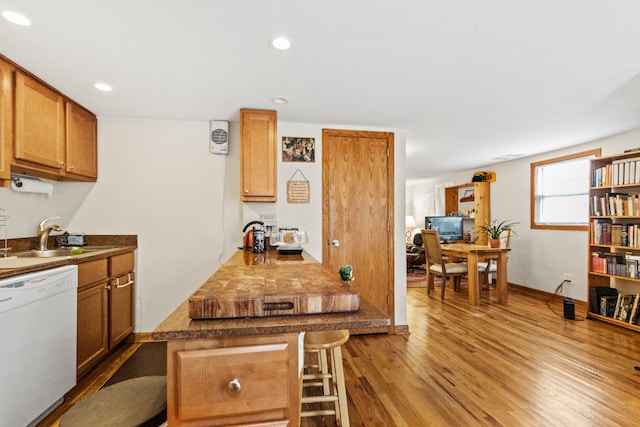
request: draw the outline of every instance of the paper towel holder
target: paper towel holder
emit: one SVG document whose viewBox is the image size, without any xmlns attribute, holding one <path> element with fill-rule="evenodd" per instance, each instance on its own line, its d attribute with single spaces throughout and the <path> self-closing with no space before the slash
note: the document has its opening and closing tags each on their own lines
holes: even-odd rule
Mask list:
<svg viewBox="0 0 640 427">
<path fill-rule="evenodd" d="M 40 193 L 46 194 L 50 196 L 52 192 L 53 188 L 52 184 L 47 183 L 39 178 L 35 177 L 18 175 L 18 174 L 10 174 L 11 188 L 15 191 L 21 192 Z"/>
<path fill-rule="evenodd" d="M 23 186 L 23 184 L 20 176 L 14 175 L 12 173 L 11 177 L 11 181 L 13 181 L 16 186 L 17 187 L 19 188 Z"/>
</svg>

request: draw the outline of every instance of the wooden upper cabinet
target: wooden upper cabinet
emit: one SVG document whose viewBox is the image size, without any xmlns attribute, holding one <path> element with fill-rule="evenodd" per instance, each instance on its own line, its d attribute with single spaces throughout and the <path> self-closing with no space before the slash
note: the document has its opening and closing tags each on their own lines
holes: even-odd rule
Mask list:
<svg viewBox="0 0 640 427">
<path fill-rule="evenodd" d="M 241 200 L 247 202 L 276 202 L 277 196 L 277 111 L 263 110 L 241 109 L 240 114 L 241 142 L 241 157 L 240 161 L 241 177 Z"/>
<path fill-rule="evenodd" d="M 15 126 L 14 161 L 16 165 L 23 166 L 28 170 L 42 168 L 43 172 L 56 176 L 60 174 L 60 170 L 64 168 L 65 156 L 64 101 L 63 96 L 34 79 L 20 72 L 16 72 L 15 99 Z"/>
<path fill-rule="evenodd" d="M 12 78 L 14 93 L 2 93 L 2 124 L 6 120 L 4 96 L 11 97 L 13 107 L 8 107 L 13 116 L 13 120 L 14 128 L 6 131 L 11 141 L 3 153 L 9 157 L 10 172 L 57 180 L 86 181 L 97 181 L 97 119 L 95 115 L 60 93 L 18 66 L 13 64 L 8 78 Z M 0 180 L 3 180 L 2 169 L 2 152 L 0 152 Z M 1 133 L 5 135 L 4 125 Z M 3 67 L 3 82 L 5 72 Z"/>
<path fill-rule="evenodd" d="M 12 66 L 8 63 L 0 59 L 0 187 L 4 187 L 9 186 L 10 181 L 11 145 L 13 133 L 13 73 Z"/>
<path fill-rule="evenodd" d="M 66 153 L 65 172 L 68 174 L 77 175 L 95 180 L 97 177 L 97 119 L 95 115 L 73 102 L 67 100 L 66 105 Z"/>
</svg>

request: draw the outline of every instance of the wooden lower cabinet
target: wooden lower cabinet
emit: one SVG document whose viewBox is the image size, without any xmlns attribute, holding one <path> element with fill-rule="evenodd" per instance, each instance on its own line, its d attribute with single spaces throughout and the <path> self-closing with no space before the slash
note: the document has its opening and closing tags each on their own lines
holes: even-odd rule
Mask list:
<svg viewBox="0 0 640 427">
<path fill-rule="evenodd" d="M 168 341 L 168 399 L 167 406 L 168 426 L 208 426 L 243 425 L 250 426 L 267 425 L 272 426 L 299 425 L 300 405 L 298 371 L 298 333 L 285 334 Z"/>
<path fill-rule="evenodd" d="M 108 334 L 108 291 L 107 258 L 78 264 L 77 342 L 77 371 L 78 377 L 97 363 L 109 351 Z"/>
<path fill-rule="evenodd" d="M 109 344 L 111 348 L 119 343 L 134 331 L 134 302 L 135 298 L 134 285 L 134 252 L 129 252 L 124 254 L 113 256 L 109 258 Z"/>
<path fill-rule="evenodd" d="M 113 348 L 133 332 L 134 328 L 134 251 L 123 254 L 82 263 L 78 265 L 78 311 L 77 342 L 77 375 L 81 375 L 96 364 L 101 359 Z"/>
</svg>

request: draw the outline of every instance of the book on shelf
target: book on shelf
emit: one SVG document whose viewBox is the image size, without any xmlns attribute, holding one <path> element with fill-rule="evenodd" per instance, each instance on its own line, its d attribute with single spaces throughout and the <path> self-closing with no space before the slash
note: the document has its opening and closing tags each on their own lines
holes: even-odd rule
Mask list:
<svg viewBox="0 0 640 427">
<path fill-rule="evenodd" d="M 640 216 L 640 198 L 638 194 L 616 193 L 607 193 L 604 195 L 599 195 L 595 194 L 591 196 L 590 207 L 591 216 Z"/>
<path fill-rule="evenodd" d="M 597 218 L 599 219 L 592 219 L 591 224 L 591 241 L 595 244 L 607 245 L 611 245 L 611 231 L 612 219 Z"/>
<path fill-rule="evenodd" d="M 621 294 L 619 300 L 618 298 L 619 303 L 616 309 L 616 314 L 615 319 L 624 322 L 628 322 L 630 319 L 631 312 L 634 302 L 636 295 L 630 294 Z"/>
<path fill-rule="evenodd" d="M 621 304 L 621 300 L 623 295 L 619 293 L 616 300 L 616 303 L 613 314 L 612 318 L 617 319 L 619 316 L 620 308 Z"/>
<path fill-rule="evenodd" d="M 615 310 L 618 296 L 610 295 L 608 296 L 604 296 L 600 297 L 599 312 L 600 315 L 608 317 L 613 317 Z"/>
<path fill-rule="evenodd" d="M 603 252 L 594 252 L 592 254 L 591 271 L 606 274 L 607 272 L 607 260 Z"/>
<path fill-rule="evenodd" d="M 634 297 L 630 314 L 628 318 L 627 322 L 633 324 L 637 314 L 640 297 L 640 294 L 635 294 Z"/>
<path fill-rule="evenodd" d="M 590 288 L 590 299 L 589 297 L 590 305 L 590 311 L 594 313 L 601 313 L 601 297 L 613 297 L 613 307 L 614 309 L 618 293 L 617 289 L 607 286 L 595 286 Z"/>
</svg>

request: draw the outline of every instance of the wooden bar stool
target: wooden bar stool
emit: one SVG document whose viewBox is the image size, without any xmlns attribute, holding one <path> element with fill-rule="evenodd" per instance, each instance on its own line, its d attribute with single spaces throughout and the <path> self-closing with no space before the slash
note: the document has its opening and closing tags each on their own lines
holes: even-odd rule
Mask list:
<svg viewBox="0 0 640 427">
<path fill-rule="evenodd" d="M 305 354 L 317 354 L 317 366 L 318 373 L 304 373 L 302 387 L 323 386 L 323 394 L 316 396 L 302 396 L 301 401 L 302 405 L 315 403 L 334 402 L 334 409 L 317 409 L 301 410 L 301 417 L 307 417 L 331 415 L 335 415 L 337 423 L 343 427 L 349 427 L 348 407 L 342 360 L 341 346 L 347 342 L 350 336 L 349 330 L 336 330 L 332 331 L 322 331 L 306 332 L 304 341 Z M 330 364 L 328 363 L 327 350 L 330 350 Z"/>
</svg>

